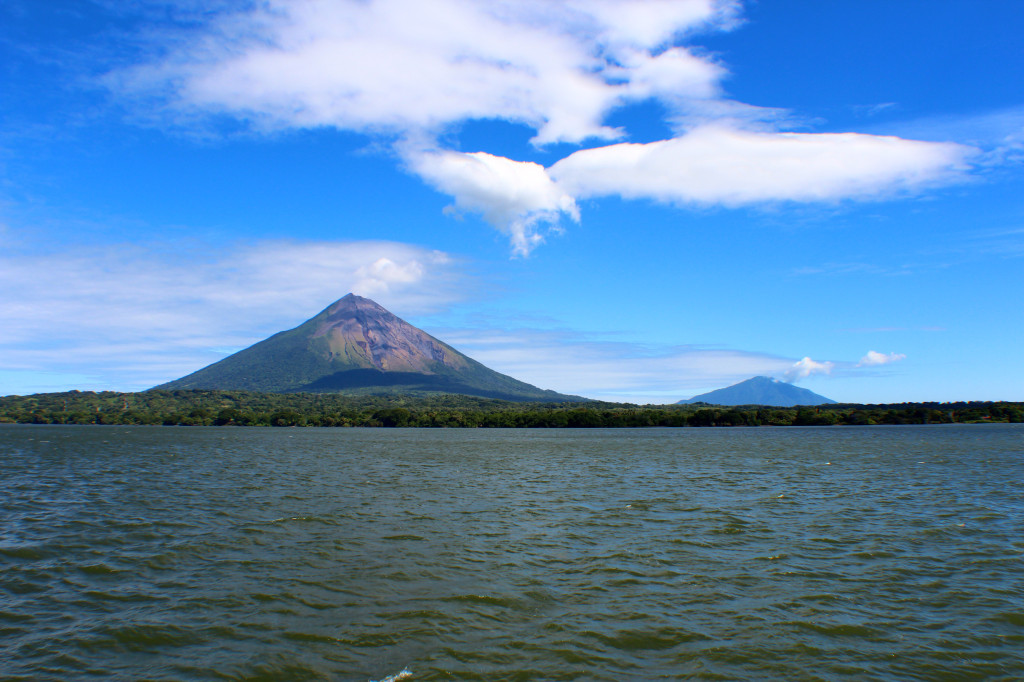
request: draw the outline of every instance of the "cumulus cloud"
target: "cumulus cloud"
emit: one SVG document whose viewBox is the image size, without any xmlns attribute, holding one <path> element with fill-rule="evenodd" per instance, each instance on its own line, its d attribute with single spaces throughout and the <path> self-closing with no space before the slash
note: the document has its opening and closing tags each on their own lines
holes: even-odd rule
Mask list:
<svg viewBox="0 0 1024 682">
<path fill-rule="evenodd" d="M 699 31 L 727 30 L 738 23 L 739 0 L 299 0 L 265 0 L 238 11 L 213 11 L 195 36 L 177 42 L 155 62 L 112 73 L 108 81 L 121 92 L 135 93 L 192 123 L 195 117 L 226 115 L 262 130 L 331 127 L 379 136 L 393 144 L 409 168 L 439 190 L 454 197 L 455 210 L 476 213 L 509 237 L 514 253 L 526 256 L 563 214 L 577 219 L 576 200 L 604 195 L 680 204 L 738 205 L 782 201 L 812 202 L 870 198 L 951 181 L 965 168 L 969 147 L 865 134 L 783 133 L 769 127 L 786 113 L 727 100 L 719 86 L 727 70 L 714 57 L 683 43 Z M 409 140 L 437 141 L 459 124 L 476 120 L 502 120 L 530 127 L 536 146 L 558 143 L 606 145 L 574 152 L 548 169 L 478 150 L 469 154 L 436 150 L 436 141 L 414 146 Z M 606 124 L 609 114 L 624 105 L 658 99 L 677 137 L 647 144 L 606 144 L 629 134 Z"/>
<path fill-rule="evenodd" d="M 480 213 L 492 225 L 510 237 L 514 253 L 525 256 L 544 238 L 539 229 L 544 225 L 557 224 L 563 213 L 576 220 L 580 219 L 574 199 L 558 188 L 540 164 L 515 161 L 486 153 L 430 152 L 413 155 L 410 160 L 415 171 L 436 188 L 454 197 L 456 210 Z"/>
<path fill-rule="evenodd" d="M 431 313 L 461 299 L 467 283 L 459 262 L 445 253 L 394 242 L 313 242 L 269 241 L 225 249 L 197 248 L 194 252 L 165 255 L 163 248 L 128 246 L 91 251 L 63 251 L 40 256 L 27 253 L 0 255 L 0 289 L 10 293 L 0 301 L 0 372 L 6 372 L 5 388 L 15 383 L 12 372 L 35 373 L 60 372 L 90 373 L 97 377 L 95 385 L 135 390 L 181 376 L 278 331 L 296 326 L 348 292 L 369 296 L 389 308 L 407 315 Z"/>
<path fill-rule="evenodd" d="M 575 199 L 605 196 L 652 200 L 673 204 L 717 204 L 730 206 L 781 201 L 810 202 L 873 198 L 947 182 L 961 175 L 973 150 L 957 144 L 925 142 L 861 134 L 816 134 L 749 131 L 722 125 L 703 125 L 677 138 L 644 144 L 624 143 L 578 151 L 547 168 L 484 153 L 437 152 L 412 157 L 412 168 L 438 189 L 456 198 L 456 207 L 480 213 L 493 225 L 510 236 L 515 253 L 525 256 L 541 239 L 537 225 L 556 223 L 561 212 L 579 220 Z"/>
<path fill-rule="evenodd" d="M 813 375 L 820 374 L 827 375 L 831 373 L 835 366 L 834 362 L 816 362 L 809 357 L 805 357 L 794 364 L 784 372 L 783 377 L 784 381 L 791 383 L 795 382 Z"/>
<path fill-rule="evenodd" d="M 779 133 L 749 131 L 709 124 L 675 139 L 643 144 L 624 143 L 579 151 L 556 163 L 549 171 L 559 185 L 576 198 L 613 195 L 634 199 L 651 199 L 663 202 L 737 205 L 775 201 L 830 201 L 871 196 L 899 190 L 909 190 L 949 179 L 958 169 L 962 170 L 970 149 L 956 144 L 911 141 L 898 138 L 849 133 L 837 134 Z"/>
<path fill-rule="evenodd" d="M 873 350 L 869 350 L 865 356 L 863 356 L 857 365 L 859 367 L 878 366 L 900 361 L 905 359 L 906 355 L 893 352 L 888 354 L 877 352 Z"/>
<path fill-rule="evenodd" d="M 955 180 L 964 171 L 972 150 L 959 144 L 926 142 L 852 133 L 824 134 L 757 132 L 720 125 L 704 125 L 676 138 L 646 144 L 624 143 L 577 151 L 546 170 L 538 164 L 521 162 L 485 153 L 431 152 L 411 156 L 410 167 L 436 188 L 454 197 L 457 208 L 482 214 L 492 225 L 509 236 L 516 254 L 525 255 L 543 239 L 536 227 L 556 223 L 562 213 L 579 220 L 576 199 L 606 196 L 652 200 L 673 204 L 718 204 L 730 206 L 781 201 L 810 202 L 874 198 Z"/>
<path fill-rule="evenodd" d="M 606 112 L 627 99 L 683 84 L 699 98 L 713 91 L 721 70 L 680 47 L 654 57 L 653 52 L 674 36 L 699 26 L 726 25 L 736 3 L 724 0 L 603 0 L 597 2 L 536 0 L 370 0 L 267 0 L 247 12 L 223 15 L 209 28 L 206 41 L 192 42 L 158 64 L 118 73 L 118 84 L 139 90 L 164 91 L 183 109 L 215 111 L 257 120 L 268 127 L 329 126 L 355 130 L 400 133 L 436 130 L 451 123 L 471 119 L 503 119 L 527 124 L 536 130 L 538 143 L 617 137 L 619 133 L 601 124 Z M 642 71 L 634 87 L 633 69 Z"/>
</svg>

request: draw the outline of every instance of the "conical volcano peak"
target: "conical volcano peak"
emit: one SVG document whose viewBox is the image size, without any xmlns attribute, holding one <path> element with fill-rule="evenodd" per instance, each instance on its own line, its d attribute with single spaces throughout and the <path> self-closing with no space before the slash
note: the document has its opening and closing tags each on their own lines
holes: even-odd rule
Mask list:
<svg viewBox="0 0 1024 682">
<path fill-rule="evenodd" d="M 158 387 L 168 389 L 209 389 L 281 392 L 303 391 L 320 392 L 429 392 L 457 393 L 515 400 L 564 400 L 577 398 L 546 391 L 491 370 L 396 316 L 370 299 L 349 293 L 294 329 L 282 332 L 192 374 Z"/>
<path fill-rule="evenodd" d="M 387 324 L 408 324 L 374 301 L 370 299 L 350 293 L 329 306 L 309 322 L 319 323 L 313 336 L 322 336 L 330 327 L 335 327 L 347 321 L 355 320 L 364 327 L 372 321 L 379 323 L 383 321 Z"/>
<path fill-rule="evenodd" d="M 386 371 L 402 371 L 432 374 L 442 368 L 458 369 L 466 366 L 462 356 L 454 350 L 396 316 L 372 300 L 350 294 L 330 306 L 311 321 L 311 339 L 323 339 L 327 345 L 328 360 L 333 364 L 352 365 Z"/>
<path fill-rule="evenodd" d="M 325 311 L 329 314 L 335 314 L 343 311 L 370 310 L 381 313 L 391 314 L 382 306 L 370 299 L 357 295 L 353 293 L 349 293 L 329 306 Z"/>
</svg>

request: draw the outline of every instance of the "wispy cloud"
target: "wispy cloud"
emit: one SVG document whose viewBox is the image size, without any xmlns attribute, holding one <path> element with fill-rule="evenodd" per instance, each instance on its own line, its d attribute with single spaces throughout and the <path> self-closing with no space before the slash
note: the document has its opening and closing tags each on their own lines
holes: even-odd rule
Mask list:
<svg viewBox="0 0 1024 682">
<path fill-rule="evenodd" d="M 141 389 L 180 376 L 222 357 L 224 349 L 240 349 L 272 333 L 295 326 L 350 291 L 366 295 L 408 315 L 434 312 L 463 298 L 469 279 L 460 262 L 447 254 L 410 245 L 388 242 L 313 242 L 269 241 L 223 249 L 197 249 L 190 253 L 165 254 L 160 246 L 72 250 L 41 255 L 8 253 L 0 258 L 0 288 L 9 293 L 0 303 L 0 371 L 34 373 L 64 371 L 95 375 L 101 385 Z"/>
<path fill-rule="evenodd" d="M 870 349 L 861 359 L 857 365 L 859 367 L 866 367 L 879 366 L 901 361 L 906 359 L 906 355 L 893 352 L 889 353 L 881 353 Z"/>
<path fill-rule="evenodd" d="M 980 149 L 984 152 L 974 160 L 980 166 L 996 167 L 1024 163 L 1024 105 L 963 115 L 942 115 L 889 124 L 879 129 L 891 134 L 909 136 L 919 139 L 930 140 L 955 141 Z"/>
<path fill-rule="evenodd" d="M 879 103 L 866 105 L 854 105 L 852 108 L 855 113 L 864 117 L 873 117 L 885 112 L 894 110 L 899 108 L 899 105 L 894 102 L 883 102 Z"/>
<path fill-rule="evenodd" d="M 899 326 L 882 326 L 878 327 L 867 327 L 840 329 L 839 331 L 851 333 L 886 333 L 914 331 L 927 332 L 943 332 L 948 330 L 945 327 L 937 326 L 907 327 Z"/>
<path fill-rule="evenodd" d="M 792 384 L 817 376 L 865 376 L 868 368 L 904 359 L 900 354 L 881 355 L 870 351 L 867 356 L 877 360 L 884 356 L 884 362 L 863 363 L 852 360 L 817 361 L 807 356 L 797 360 L 751 349 L 724 348 L 694 345 L 682 346 L 652 345 L 613 340 L 576 331 L 528 328 L 504 329 L 496 325 L 486 329 L 446 328 L 429 330 L 458 349 L 492 368 L 543 388 L 610 401 L 659 404 L 670 403 L 758 376 L 776 377 Z"/>
<path fill-rule="evenodd" d="M 978 232 L 970 236 L 970 244 L 980 253 L 1008 258 L 1018 258 L 1024 256 L 1024 228 L 1017 228 L 1001 229 Z"/>
<path fill-rule="evenodd" d="M 1024 257 L 1024 227 L 1007 227 L 983 230 L 965 228 L 933 236 L 924 247 L 920 248 L 905 261 L 896 263 L 870 262 L 866 260 L 833 261 L 793 268 L 789 271 L 792 276 L 860 276 L 899 277 L 950 269 L 984 260 L 990 261 L 993 257 L 1007 259 Z"/>
<path fill-rule="evenodd" d="M 430 331 L 461 351 L 492 368 L 541 387 L 598 399 L 639 403 L 671 403 L 698 393 L 759 375 L 780 375 L 794 362 L 790 359 L 750 350 L 687 346 L 653 346 L 606 339 L 574 331 L 520 328 L 511 330 L 493 329 L 487 330 L 443 329 Z"/>
<path fill-rule="evenodd" d="M 885 266 L 871 263 L 859 262 L 828 262 L 820 265 L 799 267 L 792 270 L 792 274 L 798 276 L 821 275 L 858 275 L 897 276 L 913 274 L 921 266 L 908 264 L 897 266 Z"/>
</svg>

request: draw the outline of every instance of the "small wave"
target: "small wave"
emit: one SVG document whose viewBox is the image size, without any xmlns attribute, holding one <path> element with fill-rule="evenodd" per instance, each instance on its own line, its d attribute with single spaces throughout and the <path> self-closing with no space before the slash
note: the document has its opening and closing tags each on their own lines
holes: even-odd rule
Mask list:
<svg viewBox="0 0 1024 682">
<path fill-rule="evenodd" d="M 394 636 L 384 633 L 365 633 L 349 638 L 338 638 L 336 641 L 341 644 L 352 647 L 365 648 L 390 647 L 398 644 L 399 640 Z"/>
<path fill-rule="evenodd" d="M 36 619 L 36 616 L 28 613 L 24 613 L 6 610 L 0 610 L 0 621 L 24 622 L 25 623 L 30 622 Z"/>
<path fill-rule="evenodd" d="M 272 594 L 260 592 L 254 592 L 249 595 L 250 600 L 261 602 L 267 602 L 279 600 L 284 601 L 292 600 L 295 598 L 293 594 L 287 593 Z"/>
<path fill-rule="evenodd" d="M 833 545 L 846 545 L 851 544 L 857 540 L 855 540 L 831 537 L 813 537 L 809 539 L 812 542 Z"/>
<path fill-rule="evenodd" d="M 48 557 L 49 553 L 39 545 L 4 546 L 0 545 L 0 556 L 10 559 L 40 560 Z"/>
<path fill-rule="evenodd" d="M 104 602 L 108 601 L 117 602 L 126 602 L 145 603 L 161 601 L 166 601 L 165 597 L 140 593 L 127 593 L 110 592 L 99 590 L 86 590 L 82 594 L 92 600 Z"/>
<path fill-rule="evenodd" d="M 808 630 L 829 637 L 844 637 L 869 638 L 879 635 L 879 631 L 875 628 L 867 625 L 846 623 L 839 624 L 835 624 L 800 621 L 793 621 L 787 624 L 795 626 L 804 630 Z"/>
<path fill-rule="evenodd" d="M 398 534 L 400 535 L 386 536 L 382 536 L 381 539 L 391 541 L 403 541 L 407 540 L 412 541 L 421 541 L 425 539 L 421 536 L 413 534 Z"/>
<path fill-rule="evenodd" d="M 371 680 L 370 682 L 397 682 L 406 679 L 411 678 L 413 674 L 411 670 L 407 667 L 405 667 L 399 672 L 376 681 Z"/>
<path fill-rule="evenodd" d="M 114 648 L 131 651 L 144 651 L 161 646 L 183 646 L 202 642 L 205 638 L 196 632 L 175 626 L 163 624 L 136 624 L 120 627 L 105 627 L 74 639 L 75 643 L 84 649 L 103 649 Z"/>
<path fill-rule="evenodd" d="M 283 633 L 283 637 L 290 640 L 302 642 L 323 643 L 336 643 L 342 640 L 332 636 L 315 633 L 299 632 L 290 632 Z"/>
<path fill-rule="evenodd" d="M 891 551 L 877 550 L 871 551 L 862 551 L 852 552 L 850 556 L 860 559 L 886 559 L 895 557 L 897 554 Z"/>
<path fill-rule="evenodd" d="M 667 541 L 671 544 L 685 545 L 704 548 L 710 548 L 715 546 L 713 544 L 702 540 L 697 540 L 682 538 L 673 538 Z"/>
<path fill-rule="evenodd" d="M 448 618 L 448 615 L 438 610 L 420 609 L 418 610 L 408 610 L 396 612 L 383 613 L 378 616 L 385 620 L 413 620 L 418 622 L 435 623 L 444 619 Z"/>
<path fill-rule="evenodd" d="M 112 576 L 126 572 L 122 570 L 114 568 L 102 563 L 96 563 L 98 564 L 83 565 L 78 567 L 78 570 L 88 575 L 94 575 L 99 576 L 108 575 Z"/>
<path fill-rule="evenodd" d="M 446 598 L 445 601 L 454 602 L 464 602 L 480 604 L 484 604 L 507 607 L 511 607 L 516 606 L 516 600 L 488 595 L 467 594 L 465 595 L 458 595 Z"/>
<path fill-rule="evenodd" d="M 317 516 L 294 516 L 290 517 L 281 517 L 273 519 L 268 523 L 275 524 L 284 524 L 292 521 L 318 523 L 325 525 L 338 525 L 336 521 L 332 519 L 324 518 Z"/>
<path fill-rule="evenodd" d="M 710 531 L 712 534 L 721 535 L 728 535 L 741 534 L 745 532 L 743 526 L 738 524 L 729 524 L 722 528 L 717 528 Z"/>
<path fill-rule="evenodd" d="M 15 595 L 26 595 L 45 592 L 50 589 L 49 585 L 52 579 L 47 573 L 39 571 L 33 571 L 28 574 L 32 581 L 23 579 L 17 576 L 5 577 L 0 585 L 5 592 Z"/>
<path fill-rule="evenodd" d="M 583 635 L 596 639 L 605 645 L 616 649 L 629 651 L 646 650 L 660 650 L 669 649 L 685 643 L 708 639 L 704 635 L 684 630 L 668 628 L 660 628 L 652 631 L 640 630 L 621 630 L 612 635 L 591 631 L 584 631 Z"/>
<path fill-rule="evenodd" d="M 776 561 L 788 559 L 790 557 L 784 553 L 778 553 L 780 554 L 759 556 L 753 557 L 757 560 L 764 561 Z"/>
<path fill-rule="evenodd" d="M 1014 612 L 1004 612 L 993 616 L 990 620 L 997 622 L 1004 622 L 1019 627 L 1024 627 L 1024 612 L 1020 611 Z"/>
</svg>

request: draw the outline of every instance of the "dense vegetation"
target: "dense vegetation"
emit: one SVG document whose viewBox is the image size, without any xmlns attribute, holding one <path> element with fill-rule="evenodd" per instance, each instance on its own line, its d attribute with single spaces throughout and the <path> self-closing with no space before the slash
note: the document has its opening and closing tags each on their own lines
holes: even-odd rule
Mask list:
<svg viewBox="0 0 1024 682">
<path fill-rule="evenodd" d="M 205 390 L 153 390 L 139 393 L 95 392 L 72 392 L 0 397 L 0 422 L 50 424 L 115 424 L 279 426 L 466 427 L 513 427 L 546 428 L 576 427 L 861 425 L 943 423 L 1024 422 L 1024 403 L 995 402 L 909 403 L 881 405 L 834 404 L 817 407 L 773 408 L 758 406 L 722 407 L 703 404 L 652 406 L 600 402 L 570 403 L 524 403 L 456 395 L 397 396 L 346 396 L 335 394 L 286 394 Z"/>
</svg>

